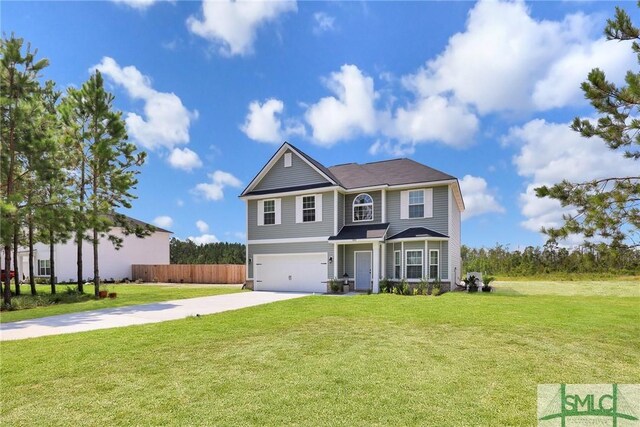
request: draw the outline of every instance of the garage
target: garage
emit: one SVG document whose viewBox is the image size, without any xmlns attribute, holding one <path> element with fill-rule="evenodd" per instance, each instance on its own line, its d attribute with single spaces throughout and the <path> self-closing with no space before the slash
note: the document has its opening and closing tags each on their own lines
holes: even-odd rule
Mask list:
<svg viewBox="0 0 640 427">
<path fill-rule="evenodd" d="M 255 280 L 254 289 L 268 291 L 313 292 L 326 293 L 327 269 L 327 253 L 310 253 L 307 254 L 254 255 Z"/>
</svg>

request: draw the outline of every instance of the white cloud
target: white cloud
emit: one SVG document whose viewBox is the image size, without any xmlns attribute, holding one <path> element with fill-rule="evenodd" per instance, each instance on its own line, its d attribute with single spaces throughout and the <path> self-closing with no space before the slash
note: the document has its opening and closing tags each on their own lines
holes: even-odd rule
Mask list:
<svg viewBox="0 0 640 427">
<path fill-rule="evenodd" d="M 169 0 L 111 0 L 112 2 L 125 5 L 138 10 L 146 10 L 151 6 L 161 1 L 169 1 L 172 3 L 175 1 Z"/>
<path fill-rule="evenodd" d="M 197 154 L 188 148 L 174 148 L 171 152 L 168 159 L 170 165 L 175 168 L 184 170 L 189 171 L 198 168 L 202 166 L 202 162 Z"/>
<path fill-rule="evenodd" d="M 505 210 L 496 199 L 495 195 L 488 187 L 486 180 L 484 178 L 466 175 L 459 181 L 466 208 L 462 215 L 462 221 L 475 216 L 490 213 L 503 213 Z"/>
<path fill-rule="evenodd" d="M 316 12 L 313 16 L 314 21 L 313 32 L 316 34 L 320 34 L 326 32 L 333 31 L 335 28 L 334 23 L 335 25 L 335 17 L 331 16 L 324 12 Z"/>
<path fill-rule="evenodd" d="M 179 207 L 183 207 L 184 205 L 184 201 L 181 199 L 177 199 L 176 201 L 176 205 Z"/>
<path fill-rule="evenodd" d="M 338 72 L 333 72 L 326 81 L 326 86 L 336 95 L 323 98 L 308 108 L 305 117 L 308 124 L 312 127 L 314 141 L 321 145 L 330 146 L 341 140 L 346 140 L 361 134 L 369 135 L 375 132 L 377 128 L 376 113 L 374 103 L 377 96 L 374 87 L 373 78 L 364 75 L 357 66 L 344 64 Z"/>
<path fill-rule="evenodd" d="M 287 137 L 294 135 L 304 136 L 306 132 L 304 126 L 300 123 L 291 119 L 284 126 L 280 117 L 284 109 L 284 103 L 280 100 L 271 98 L 267 100 L 262 104 L 258 101 L 254 101 L 249 104 L 249 111 L 245 119 L 245 123 L 239 128 L 251 139 L 260 142 L 278 144 L 282 143 Z"/>
<path fill-rule="evenodd" d="M 173 224 L 173 219 L 169 216 L 158 216 L 152 221 L 154 225 L 165 229 L 170 228 Z"/>
<path fill-rule="evenodd" d="M 98 70 L 118 85 L 123 86 L 131 98 L 144 101 L 144 117 L 132 112 L 128 113 L 125 119 L 129 135 L 146 148 L 153 150 L 160 147 L 171 149 L 176 145 L 189 143 L 189 128 L 192 120 L 197 119 L 198 111 L 189 111 L 182 103 L 181 99 L 173 93 L 160 92 L 152 88 L 150 78 L 144 75 L 134 66 L 120 67 L 114 59 L 109 57 L 104 57 L 101 62 L 91 68 Z"/>
<path fill-rule="evenodd" d="M 569 128 L 569 123 L 550 123 L 537 118 L 520 127 L 511 128 L 506 138 L 508 142 L 519 145 L 519 152 L 512 158 L 518 174 L 526 178 L 528 182 L 527 188 L 520 196 L 521 212 L 526 219 L 521 224 L 526 228 L 533 231 L 539 231 L 541 227 L 553 227 L 561 225 L 562 214 L 576 212 L 570 207 L 562 208 L 557 200 L 536 197 L 534 189 L 543 185 L 551 185 L 566 180 L 573 182 L 582 182 L 605 177 L 637 174 L 637 164 L 633 160 L 623 158 L 620 152 L 613 151 L 599 138 L 584 138 Z"/>
<path fill-rule="evenodd" d="M 477 130 L 479 125 L 478 119 L 473 113 L 469 112 L 465 106 L 453 103 L 445 97 L 439 96 L 428 96 L 405 108 L 398 108 L 394 114 L 393 129 L 387 130 L 387 133 L 396 137 L 402 141 L 408 141 L 414 144 L 422 142 L 439 141 L 451 146 L 458 147 L 469 146 L 473 141 L 473 137 Z"/>
<path fill-rule="evenodd" d="M 252 52 L 258 28 L 267 22 L 275 20 L 284 13 L 297 11 L 297 5 L 295 1 L 235 1 L 228 0 L 224 1 L 202 1 L 202 19 L 191 15 L 187 21 L 187 26 L 190 31 L 218 45 L 220 54 L 231 56 L 236 55 L 246 55 Z"/>
<path fill-rule="evenodd" d="M 627 43 L 611 42 L 603 38 L 588 44 L 574 45 L 567 53 L 552 65 L 543 79 L 536 82 L 533 95 L 534 104 L 540 109 L 549 109 L 557 107 L 562 107 L 569 104 L 577 104 L 583 101 L 584 95 L 579 86 L 579 82 L 584 81 L 589 72 L 596 66 L 605 71 L 608 79 L 617 82 L 623 81 L 626 70 L 633 69 L 635 61 Z"/>
<path fill-rule="evenodd" d="M 201 220 L 197 220 L 196 222 L 196 226 L 201 233 L 205 233 L 209 231 L 209 226 L 205 221 Z"/>
<path fill-rule="evenodd" d="M 404 77 L 403 81 L 407 87 L 417 91 L 423 96 L 450 94 L 459 101 L 474 106 L 482 114 L 499 111 L 517 111 L 540 110 L 562 106 L 580 101 L 580 85 L 589 69 L 598 66 L 622 79 L 623 70 L 630 68 L 634 59 L 628 44 L 605 43 L 604 38 L 593 38 L 592 32 L 598 25 L 594 18 L 580 13 L 565 16 L 563 20 L 537 20 L 532 17 L 526 4 L 522 1 L 485 1 L 477 3 L 469 12 L 465 30 L 450 37 L 447 47 L 439 56 L 431 60 L 417 73 Z"/>
<path fill-rule="evenodd" d="M 193 242 L 198 245 L 202 245 L 211 243 L 215 243 L 219 242 L 218 238 L 214 235 L 210 234 L 203 234 L 200 236 L 190 236 L 186 239 L 193 241 Z"/>
<path fill-rule="evenodd" d="M 217 201 L 224 199 L 224 193 L 223 191 L 225 187 L 232 187 L 237 188 L 242 186 L 241 181 L 231 174 L 220 170 L 218 170 L 208 175 L 210 176 L 212 182 L 204 183 L 199 183 L 192 191 L 193 193 L 202 197 L 207 200 Z"/>
<path fill-rule="evenodd" d="M 281 143 L 283 140 L 281 129 L 281 121 L 278 116 L 283 110 L 284 106 L 283 102 L 277 99 L 268 99 L 262 104 L 258 101 L 250 102 L 249 109 L 244 125 L 240 128 L 248 137 L 259 142 L 276 143 Z"/>
</svg>

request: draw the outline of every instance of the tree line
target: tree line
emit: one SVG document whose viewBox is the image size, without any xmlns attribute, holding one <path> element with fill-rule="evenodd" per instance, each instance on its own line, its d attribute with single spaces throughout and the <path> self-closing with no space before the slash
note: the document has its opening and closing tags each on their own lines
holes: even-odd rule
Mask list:
<svg viewBox="0 0 640 427">
<path fill-rule="evenodd" d="M 199 245 L 190 240 L 183 241 L 173 237 L 170 241 L 170 264 L 245 264 L 245 245 L 238 243 L 229 243 L 223 242 L 203 244 Z"/>
<path fill-rule="evenodd" d="M 5 271 L 18 271 L 18 246 L 27 246 L 29 250 L 29 271 L 31 294 L 36 294 L 33 254 L 34 242 L 49 243 L 51 292 L 55 293 L 55 268 L 53 250 L 56 243 L 74 239 L 77 246 L 77 287 L 83 293 L 83 260 L 82 241 L 90 241 L 93 251 L 93 280 L 97 296 L 100 282 L 98 248 L 100 238 L 106 237 L 119 249 L 123 240 L 110 232 L 114 226 L 123 227 L 125 234 L 148 235 L 152 229 L 130 223 L 124 215 L 114 213 L 119 209 L 131 207 L 140 167 L 144 163 L 146 154 L 129 141 L 121 112 L 114 109 L 114 96 L 105 90 L 102 75 L 96 70 L 80 88 L 68 88 L 64 93 L 58 89 L 54 81 L 44 80 L 42 75 L 49 64 L 48 59 L 37 59 L 37 50 L 32 50 L 30 44 L 13 35 L 2 38 L 0 46 L 0 183 L 0 212 L 2 223 L 0 234 Z M 10 274 L 4 274 L 2 296 L 4 305 L 10 305 L 12 296 Z M 15 294 L 20 295 L 20 280 L 15 274 Z"/>
<path fill-rule="evenodd" d="M 616 247 L 604 244 L 586 244 L 573 248 L 561 247 L 554 243 L 548 243 L 542 247 L 536 246 L 529 246 L 521 250 L 511 250 L 505 245 L 497 244 L 492 248 L 473 248 L 463 245 L 461 251 L 464 272 L 471 272 L 475 271 L 495 275 L 518 276 L 532 276 L 557 273 L 580 273 L 630 275 L 640 275 L 640 250 L 627 246 Z"/>
</svg>

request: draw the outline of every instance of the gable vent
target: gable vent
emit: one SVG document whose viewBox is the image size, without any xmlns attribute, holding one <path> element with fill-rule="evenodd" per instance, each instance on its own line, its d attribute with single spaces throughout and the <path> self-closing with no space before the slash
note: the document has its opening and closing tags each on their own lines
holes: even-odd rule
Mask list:
<svg viewBox="0 0 640 427">
<path fill-rule="evenodd" d="M 292 163 L 292 155 L 290 152 L 284 154 L 284 167 L 291 167 Z"/>
</svg>

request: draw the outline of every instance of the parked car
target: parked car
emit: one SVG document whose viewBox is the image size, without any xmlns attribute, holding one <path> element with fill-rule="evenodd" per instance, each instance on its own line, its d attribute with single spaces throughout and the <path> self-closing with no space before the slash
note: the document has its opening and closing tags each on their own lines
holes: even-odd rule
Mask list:
<svg viewBox="0 0 640 427">
<path fill-rule="evenodd" d="M 0 281 L 2 281 L 2 283 L 5 279 L 5 270 L 3 269 L 4 270 L 0 270 Z M 11 270 L 10 272 L 9 270 L 9 275 L 10 279 L 13 279 L 15 276 L 15 271 Z"/>
</svg>

